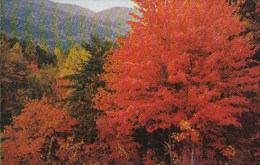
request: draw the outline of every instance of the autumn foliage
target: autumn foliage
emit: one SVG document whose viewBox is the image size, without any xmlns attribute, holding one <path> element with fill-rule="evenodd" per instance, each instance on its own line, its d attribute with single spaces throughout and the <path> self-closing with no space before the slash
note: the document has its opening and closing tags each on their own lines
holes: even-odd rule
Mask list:
<svg viewBox="0 0 260 165">
<path fill-rule="evenodd" d="M 249 93 L 256 93 L 259 89 L 258 83 L 259 77 L 257 67 L 249 67 L 253 62 L 252 57 L 254 53 L 253 47 L 248 44 L 248 38 L 239 36 L 244 30 L 244 24 L 238 15 L 234 15 L 234 8 L 224 1 L 180 1 L 176 0 L 148 1 L 135 0 L 143 17 L 132 14 L 137 21 L 129 22 L 133 32 L 124 39 L 119 39 L 120 49 L 114 51 L 114 55 L 110 57 L 109 62 L 106 67 L 106 72 L 103 76 L 107 87 L 99 89 L 99 94 L 96 98 L 96 106 L 105 112 L 104 116 L 99 119 L 98 126 L 100 133 L 100 141 L 107 144 L 108 156 L 117 162 L 124 161 L 131 162 L 137 160 L 140 144 L 135 141 L 134 134 L 138 129 L 145 128 L 149 135 L 159 130 L 167 130 L 170 134 L 175 133 L 172 139 L 179 142 L 186 139 L 189 150 L 196 151 L 195 155 L 204 155 L 201 160 L 213 161 L 216 153 L 221 153 L 227 156 L 226 149 L 228 144 L 225 138 L 225 126 L 241 127 L 237 117 L 246 111 L 250 111 L 251 99 L 247 97 Z"/>
<path fill-rule="evenodd" d="M 2 135 L 3 141 L 2 147 L 3 157 L 3 163 L 15 165 L 16 164 L 40 164 L 45 161 L 51 161 L 55 152 L 53 148 L 54 144 L 57 139 L 65 139 L 70 136 L 72 132 L 72 128 L 76 123 L 75 119 L 71 118 L 66 112 L 65 110 L 55 108 L 55 107 L 47 102 L 46 98 L 42 98 L 44 99 L 40 101 L 28 101 L 20 116 L 14 117 L 14 124 L 6 127 Z"/>
<path fill-rule="evenodd" d="M 203 164 L 253 164 L 260 161 L 259 136 L 257 129 L 260 125 L 259 112 L 259 57 L 259 50 L 257 24 L 260 22 L 255 19 L 259 14 L 256 1 L 210 0 L 133 0 L 137 5 L 138 12 L 129 14 L 134 18 L 127 23 L 131 28 L 131 32 L 113 42 L 108 38 L 102 38 L 95 34 L 91 34 L 89 42 L 83 41 L 81 45 L 76 44 L 69 49 L 64 51 L 59 47 L 54 48 L 54 57 L 48 57 L 47 49 L 42 49 L 31 41 L 25 47 L 19 44 L 17 39 L 12 41 L 7 39 L 5 35 L 0 34 L 0 46 L 3 53 L 0 57 L 1 103 L 3 129 L 1 133 L 2 149 L 2 162 L 7 165 L 30 164 L 34 165 L 41 164 L 145 164 L 149 165 L 158 164 Z"/>
</svg>

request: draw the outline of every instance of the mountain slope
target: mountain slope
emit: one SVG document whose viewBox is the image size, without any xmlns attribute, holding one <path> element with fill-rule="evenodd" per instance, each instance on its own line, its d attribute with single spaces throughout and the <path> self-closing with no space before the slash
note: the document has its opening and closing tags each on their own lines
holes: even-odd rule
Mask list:
<svg viewBox="0 0 260 165">
<path fill-rule="evenodd" d="M 109 18 L 112 22 L 115 22 L 119 20 L 117 19 L 128 20 L 130 19 L 130 16 L 127 14 L 134 11 L 132 10 L 134 9 L 123 7 L 116 7 L 109 9 L 98 12 L 97 15 L 100 18 L 98 19 L 105 20 L 108 16 Z"/>
<path fill-rule="evenodd" d="M 124 23 L 130 18 L 127 13 L 135 11 L 133 9 L 117 7 L 96 13 L 88 9 L 79 6 L 66 4 L 57 3 L 49 0 L 40 1 L 24 0 L 9 0 L 5 1 L 4 8 L 4 28 L 5 33 L 11 37 L 16 36 L 23 40 L 34 40 L 37 44 L 45 45 L 50 48 L 53 49 L 55 45 L 64 48 L 68 48 L 74 43 L 79 42 L 82 40 L 88 40 L 91 32 L 95 32 L 104 37 L 105 36 L 115 39 L 117 36 L 126 34 L 129 30 L 129 27 Z"/>
</svg>

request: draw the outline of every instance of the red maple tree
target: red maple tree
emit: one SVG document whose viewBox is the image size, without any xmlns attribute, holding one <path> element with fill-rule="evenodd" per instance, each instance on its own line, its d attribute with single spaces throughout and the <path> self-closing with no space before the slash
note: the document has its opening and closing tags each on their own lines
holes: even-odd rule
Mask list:
<svg viewBox="0 0 260 165">
<path fill-rule="evenodd" d="M 137 151 L 140 146 L 133 137 L 134 131 L 139 128 L 145 128 L 150 134 L 160 129 L 167 129 L 172 133 L 170 128 L 175 128 L 177 134 L 174 134 L 173 139 L 177 141 L 188 140 L 190 149 L 201 155 L 204 154 L 208 160 L 213 160 L 216 152 L 222 153 L 226 156 L 233 155 L 226 152 L 228 146 L 226 142 L 224 126 L 231 126 L 240 127 L 236 117 L 242 113 L 250 110 L 251 100 L 247 97 L 249 93 L 254 93 L 259 90 L 259 68 L 250 66 L 254 51 L 248 43 L 248 38 L 239 36 L 244 30 L 244 23 L 240 21 L 240 17 L 234 14 L 234 8 L 224 1 L 209 0 L 205 1 L 199 0 L 192 1 L 166 0 L 159 1 L 153 0 L 148 1 L 133 0 L 139 5 L 138 9 L 142 16 L 131 14 L 138 21 L 128 22 L 132 29 L 132 33 L 128 34 L 126 38 L 117 40 L 121 48 L 114 52 L 105 68 L 106 72 L 102 77 L 106 83 L 106 87 L 100 89 L 95 101 L 98 108 L 104 111 L 105 115 L 98 120 L 99 135 L 100 141 L 108 146 L 106 152 L 109 158 L 119 161 L 135 161 L 138 155 Z"/>
</svg>

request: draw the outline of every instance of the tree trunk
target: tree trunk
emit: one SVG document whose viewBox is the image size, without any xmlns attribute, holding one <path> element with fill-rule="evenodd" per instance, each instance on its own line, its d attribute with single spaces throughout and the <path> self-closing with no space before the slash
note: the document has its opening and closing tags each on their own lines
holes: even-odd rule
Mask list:
<svg viewBox="0 0 260 165">
<path fill-rule="evenodd" d="M 191 156 L 190 165 L 198 165 L 198 160 L 195 154 L 195 148 L 194 143 L 192 147 Z"/>
</svg>

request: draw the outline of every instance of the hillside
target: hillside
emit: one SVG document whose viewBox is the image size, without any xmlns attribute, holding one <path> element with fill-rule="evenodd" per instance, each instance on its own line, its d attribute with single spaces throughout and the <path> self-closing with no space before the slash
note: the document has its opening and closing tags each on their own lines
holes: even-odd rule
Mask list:
<svg viewBox="0 0 260 165">
<path fill-rule="evenodd" d="M 129 27 L 124 23 L 131 18 L 127 14 L 135 10 L 122 7 L 118 7 L 106 10 L 96 13 L 89 9 L 74 5 L 57 3 L 49 0 L 43 1 L 17 0 L 9 1 L 5 1 L 4 8 L 4 27 L 5 33 L 11 37 L 15 36 L 23 40 L 35 40 L 37 44 L 45 45 L 51 49 L 53 49 L 55 44 L 67 49 L 74 43 L 79 42 L 82 40 L 88 40 L 91 32 L 95 32 L 104 37 L 105 36 L 115 39 L 117 36 L 126 34 L 129 30 Z"/>
</svg>

